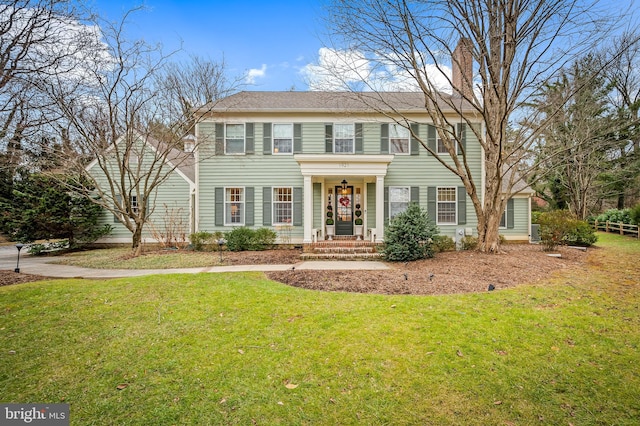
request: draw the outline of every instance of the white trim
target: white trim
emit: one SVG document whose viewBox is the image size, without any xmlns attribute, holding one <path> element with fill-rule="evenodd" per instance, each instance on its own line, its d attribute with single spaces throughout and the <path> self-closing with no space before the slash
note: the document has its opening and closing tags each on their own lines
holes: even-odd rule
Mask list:
<svg viewBox="0 0 640 426">
<path fill-rule="evenodd" d="M 436 186 L 436 225 L 458 225 L 458 207 L 457 186 Z M 441 201 L 439 201 L 439 189 L 453 189 L 454 191 L 455 200 L 453 202 L 454 206 L 455 222 L 439 222 L 439 206 Z M 442 201 L 442 203 L 453 203 L 450 201 Z"/>
<path fill-rule="evenodd" d="M 386 176 L 388 165 L 394 160 L 394 155 L 354 155 L 346 154 L 342 155 L 338 154 L 295 154 L 294 158 L 300 166 L 301 172 L 303 176 L 322 176 L 326 177 L 339 176 L 375 176 L 379 175 Z"/>
<path fill-rule="evenodd" d="M 407 203 L 407 208 L 411 202 L 411 186 L 401 186 L 395 185 L 393 186 L 389 186 L 388 189 L 389 193 L 388 204 L 388 216 L 389 222 L 392 218 L 391 204 L 392 202 L 391 197 L 392 189 L 394 188 L 407 189 L 408 191 L 409 199 Z"/>
<path fill-rule="evenodd" d="M 271 132 L 272 130 L 271 143 L 271 151 L 272 155 L 293 155 L 294 151 L 294 123 L 271 123 L 272 127 Z M 291 152 L 275 152 L 275 125 L 287 125 L 291 126 Z"/>
<path fill-rule="evenodd" d="M 271 220 L 272 226 L 282 226 L 284 225 L 293 226 L 294 209 L 293 190 L 293 186 L 271 186 L 271 211 L 272 215 Z M 275 202 L 281 203 L 285 203 L 281 201 L 277 201 L 274 199 L 275 193 L 275 189 L 290 189 L 291 201 L 290 199 L 291 211 L 291 222 L 287 223 L 288 222 L 276 222 L 275 219 L 276 212 L 275 209 Z"/>
<path fill-rule="evenodd" d="M 235 156 L 242 155 L 246 155 L 246 123 L 230 122 L 224 122 L 224 135 L 223 139 L 224 149 L 224 155 Z M 241 153 L 227 153 L 227 125 L 243 125 L 243 149 Z"/>
<path fill-rule="evenodd" d="M 392 155 L 409 156 L 411 155 L 411 130 L 406 127 L 394 122 L 389 123 L 388 140 L 389 148 L 388 153 Z M 407 152 L 392 152 L 392 147 L 393 145 L 391 141 L 392 140 L 391 133 L 391 126 L 396 126 L 403 129 L 407 131 L 406 135 L 407 147 Z M 401 138 L 404 139 L 406 138 Z"/>
<path fill-rule="evenodd" d="M 223 226 L 245 226 L 246 220 L 246 186 L 224 186 L 223 189 Z M 241 223 L 231 223 L 227 221 L 227 209 L 226 207 L 228 203 L 234 203 L 230 201 L 228 202 L 226 198 L 226 193 L 227 189 L 242 189 L 242 202 L 241 200 L 242 208 L 242 212 L 241 216 L 242 220 Z"/>
<path fill-rule="evenodd" d="M 354 154 L 356 150 L 355 151 L 356 139 L 356 132 L 355 123 L 351 122 L 352 123 L 337 123 L 333 122 L 332 125 L 333 136 L 332 143 L 333 153 L 338 155 L 343 154 Z M 352 148 L 350 152 L 336 152 L 336 125 L 345 126 L 351 126 L 352 130 L 351 147 Z"/>
</svg>

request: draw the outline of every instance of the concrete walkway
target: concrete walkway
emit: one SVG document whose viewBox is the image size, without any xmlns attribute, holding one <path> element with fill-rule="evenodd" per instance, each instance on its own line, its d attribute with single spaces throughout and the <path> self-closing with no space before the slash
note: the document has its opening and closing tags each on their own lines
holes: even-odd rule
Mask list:
<svg viewBox="0 0 640 426">
<path fill-rule="evenodd" d="M 297 270 L 382 270 L 389 269 L 387 265 L 378 261 L 304 261 L 294 264 L 268 265 L 243 265 L 188 268 L 132 270 L 124 269 L 96 269 L 48 263 L 54 259 L 43 257 L 37 257 L 24 253 L 24 248 L 20 258 L 20 273 L 36 274 L 49 277 L 64 278 L 115 278 L 162 274 L 170 274 L 183 273 L 187 274 L 229 272 L 258 271 L 264 272 L 289 270 L 293 268 Z M 2 246 L 0 250 L 0 269 L 9 270 L 15 270 L 17 259 L 17 249 L 13 246 Z"/>
</svg>

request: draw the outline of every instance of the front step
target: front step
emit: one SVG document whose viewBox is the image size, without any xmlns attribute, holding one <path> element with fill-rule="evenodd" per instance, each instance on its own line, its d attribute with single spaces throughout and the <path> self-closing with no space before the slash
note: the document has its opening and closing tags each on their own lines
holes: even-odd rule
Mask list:
<svg viewBox="0 0 640 426">
<path fill-rule="evenodd" d="M 378 259 L 382 257 L 382 253 L 378 253 L 379 244 L 367 241 L 355 240 L 354 237 L 343 237 L 338 240 L 324 241 L 304 245 L 303 252 L 301 256 L 302 260 L 334 259 L 345 260 L 355 260 Z"/>
</svg>

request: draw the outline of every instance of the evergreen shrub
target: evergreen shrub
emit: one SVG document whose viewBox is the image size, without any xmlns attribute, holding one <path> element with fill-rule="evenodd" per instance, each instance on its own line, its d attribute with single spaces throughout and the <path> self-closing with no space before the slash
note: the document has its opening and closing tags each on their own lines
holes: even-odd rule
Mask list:
<svg viewBox="0 0 640 426">
<path fill-rule="evenodd" d="M 385 245 L 383 251 L 385 259 L 391 261 L 411 261 L 426 258 L 430 258 L 434 256 L 433 237 L 437 235 L 439 231 L 437 227 L 428 216 L 426 211 L 422 209 L 415 203 L 411 203 L 405 211 L 394 218 L 385 229 Z"/>
</svg>

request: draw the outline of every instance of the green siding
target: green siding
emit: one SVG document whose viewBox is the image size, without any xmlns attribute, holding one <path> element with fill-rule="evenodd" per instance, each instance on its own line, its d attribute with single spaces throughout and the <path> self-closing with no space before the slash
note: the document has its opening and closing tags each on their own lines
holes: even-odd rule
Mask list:
<svg viewBox="0 0 640 426">
<path fill-rule="evenodd" d="M 188 237 L 190 230 L 190 184 L 175 171 L 168 178 L 157 190 L 152 193 L 148 201 L 149 215 L 149 221 L 145 226 L 143 230 L 143 238 L 152 238 L 154 233 L 153 229 L 159 232 L 163 232 L 165 227 L 164 223 L 168 216 L 173 216 Z M 99 220 L 101 224 L 108 224 L 112 226 L 113 232 L 105 239 L 127 239 L 131 238 L 131 233 L 124 225 L 119 222 L 115 222 L 113 214 L 105 210 L 102 214 Z M 106 179 L 103 172 L 96 166 L 92 171 L 96 179 L 106 187 Z"/>
<path fill-rule="evenodd" d="M 513 197 L 513 228 L 501 228 L 499 232 L 505 236 L 514 237 L 518 237 L 518 239 L 528 239 L 529 233 L 529 199 L 525 198 Z"/>
<path fill-rule="evenodd" d="M 214 187 L 236 186 L 255 187 L 255 226 L 263 223 L 263 187 L 287 186 L 292 187 L 303 187 L 303 180 L 299 166 L 292 155 L 264 155 L 265 150 L 262 144 L 265 139 L 263 123 L 272 123 L 272 119 L 250 121 L 255 122 L 254 130 L 255 154 L 242 156 L 206 156 L 200 161 L 199 216 L 198 230 L 214 231 L 219 230 L 224 231 L 230 228 L 214 226 Z M 435 157 L 426 154 L 425 148 L 418 144 L 419 155 L 396 155 L 388 168 L 388 172 L 384 182 L 385 186 L 409 186 L 418 188 L 416 193 L 420 206 L 426 209 L 428 203 L 427 188 L 447 186 L 456 187 L 462 186 L 460 180 L 437 161 Z M 315 122 L 304 122 L 300 125 L 303 154 L 325 154 L 325 125 L 338 120 L 324 120 Z M 362 122 L 362 150 L 365 155 L 380 155 L 383 136 L 381 122 Z M 481 173 L 481 150 L 471 129 L 466 129 L 465 139 L 469 165 L 479 186 Z M 466 224 L 440 226 L 441 233 L 453 236 L 457 227 L 473 228 L 477 226 L 473 205 L 467 197 L 465 209 L 466 217 Z M 319 184 L 313 184 L 314 217 L 312 228 L 322 228 L 324 216 L 320 210 L 322 197 Z M 375 184 L 368 183 L 367 188 L 367 226 L 371 228 L 376 227 L 375 216 Z M 428 125 L 420 124 L 417 129 L 418 136 L 426 144 L 428 133 Z M 199 126 L 200 133 L 209 135 L 214 127 L 211 123 L 204 123 Z M 302 226 L 295 226 L 292 232 L 292 238 L 302 238 L 303 232 Z M 517 233 L 520 228 L 516 227 L 511 232 Z M 521 219 L 516 211 L 516 222 Z M 522 214 L 527 214 L 526 208 Z"/>
</svg>

